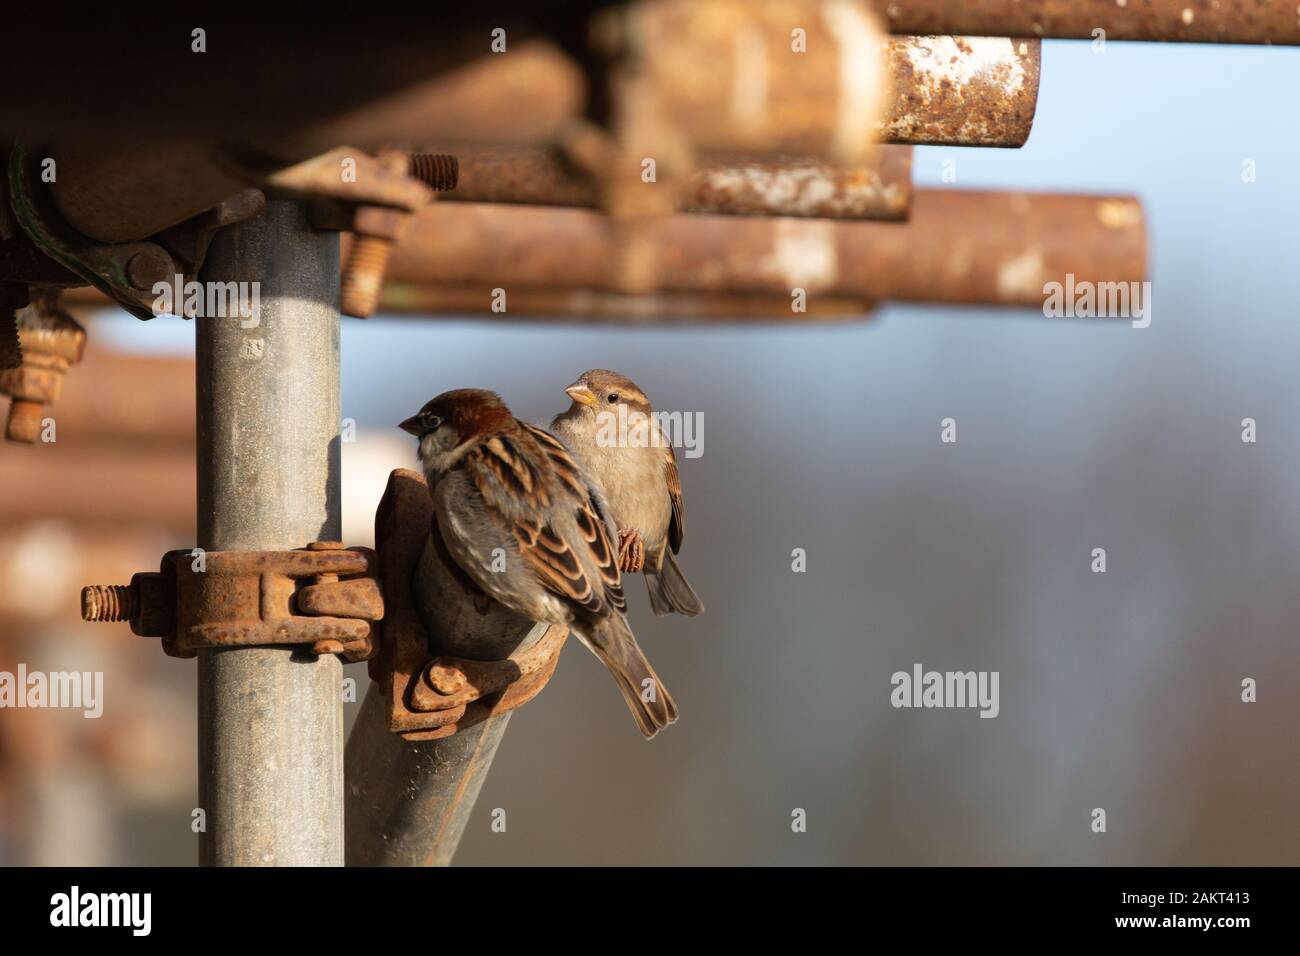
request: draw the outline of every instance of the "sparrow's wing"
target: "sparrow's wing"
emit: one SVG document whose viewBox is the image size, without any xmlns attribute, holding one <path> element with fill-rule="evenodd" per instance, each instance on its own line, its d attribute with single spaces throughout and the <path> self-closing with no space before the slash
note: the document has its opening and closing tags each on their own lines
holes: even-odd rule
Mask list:
<svg viewBox="0 0 1300 956">
<path fill-rule="evenodd" d="M 617 564 L 617 557 L 604 527 L 596 513 L 579 470 L 562 446 L 547 434 L 545 441 L 533 434 L 542 430 L 529 428 L 523 433 L 494 436 L 471 450 L 463 461 L 463 468 L 482 498 L 488 514 L 513 535 L 523 558 L 545 588 L 596 615 L 608 614 L 610 607 L 625 608 Z M 571 508 L 578 539 L 570 542 L 546 515 Z M 589 577 L 588 567 L 596 570 L 596 582 Z"/>
<path fill-rule="evenodd" d="M 573 497 L 575 508 L 575 519 L 579 533 L 594 561 L 606 601 L 621 612 L 626 609 L 616 549 L 611 544 L 614 525 L 601 492 L 591 484 L 563 443 L 547 431 L 523 422 L 519 422 L 527 434 L 534 438 L 547 457 L 564 490 Z"/>
<path fill-rule="evenodd" d="M 578 466 L 567 445 L 554 435 L 538 427 L 519 421 L 521 426 L 536 439 L 548 456 L 558 475 L 565 484 L 575 495 L 588 498 L 595 514 L 605 526 L 609 534 L 615 533 L 617 529 L 610 513 L 603 493 Z"/>
<path fill-rule="evenodd" d="M 679 551 L 684 535 L 684 501 L 680 478 L 674 452 L 671 445 L 666 445 L 665 476 L 672 508 L 672 516 L 669 528 L 669 542 L 674 553 Z"/>
</svg>

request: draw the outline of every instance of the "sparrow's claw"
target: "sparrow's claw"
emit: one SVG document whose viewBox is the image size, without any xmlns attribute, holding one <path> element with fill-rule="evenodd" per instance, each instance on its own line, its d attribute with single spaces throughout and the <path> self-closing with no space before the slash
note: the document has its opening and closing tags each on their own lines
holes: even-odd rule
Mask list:
<svg viewBox="0 0 1300 956">
<path fill-rule="evenodd" d="M 627 573 L 638 573 L 643 570 L 645 562 L 645 544 L 642 535 L 637 531 L 630 529 L 622 529 L 618 531 L 619 545 L 619 563 L 620 571 Z"/>
</svg>

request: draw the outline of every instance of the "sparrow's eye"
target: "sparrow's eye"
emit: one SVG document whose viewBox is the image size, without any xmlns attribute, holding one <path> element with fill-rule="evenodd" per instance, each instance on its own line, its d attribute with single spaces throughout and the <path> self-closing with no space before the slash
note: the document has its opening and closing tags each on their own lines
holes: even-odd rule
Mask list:
<svg viewBox="0 0 1300 956">
<path fill-rule="evenodd" d="M 433 430 L 437 429 L 441 424 L 442 420 L 439 416 L 433 415 L 426 416 L 425 422 L 428 429 Z"/>
<path fill-rule="evenodd" d="M 611 404 L 615 404 L 619 401 L 619 397 L 617 393 L 609 393 L 607 401 Z"/>
</svg>

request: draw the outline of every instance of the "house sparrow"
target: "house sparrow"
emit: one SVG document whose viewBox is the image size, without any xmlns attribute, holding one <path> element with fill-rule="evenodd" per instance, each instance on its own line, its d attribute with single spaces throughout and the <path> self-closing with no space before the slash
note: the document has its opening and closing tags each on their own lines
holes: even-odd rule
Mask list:
<svg viewBox="0 0 1300 956">
<path fill-rule="evenodd" d="M 571 408 L 554 419 L 551 427 L 605 491 L 623 545 L 630 533 L 643 539 L 644 574 L 653 611 L 658 615 L 674 611 L 689 616 L 699 615 L 705 608 L 677 565 L 674 555 L 679 551 L 684 533 L 684 501 L 673 449 L 652 418 L 651 402 L 629 378 L 608 370 L 596 369 L 587 371 L 564 391 L 572 398 Z M 610 414 L 630 423 L 628 442 L 601 439 L 601 429 L 607 429 Z M 631 565 L 624 560 L 623 570 L 639 570 L 635 557 Z M 644 429 L 637 437 L 632 428 Z M 658 441 L 647 440 L 657 434 Z"/>
<path fill-rule="evenodd" d="M 486 390 L 458 389 L 437 396 L 399 426 L 419 439 L 419 455 L 432 497 L 437 524 L 452 559 L 479 588 L 505 606 L 534 621 L 566 624 L 611 672 L 646 739 L 678 718 L 677 706 L 640 649 L 627 621 L 614 541 L 615 531 L 601 492 L 552 434 L 517 420 L 498 396 Z M 506 556 L 504 570 L 494 571 L 494 551 L 500 547 Z"/>
</svg>

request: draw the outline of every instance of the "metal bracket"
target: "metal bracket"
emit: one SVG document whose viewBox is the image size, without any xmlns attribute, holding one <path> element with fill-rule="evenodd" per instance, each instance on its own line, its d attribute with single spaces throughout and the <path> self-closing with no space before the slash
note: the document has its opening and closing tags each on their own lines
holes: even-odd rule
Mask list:
<svg viewBox="0 0 1300 956">
<path fill-rule="evenodd" d="M 349 661 L 363 661 L 375 654 L 375 623 L 384 617 L 384 601 L 372 572 L 374 553 L 364 548 L 345 549 L 339 542 L 314 542 L 301 550 L 249 552 L 171 551 L 163 556 L 160 571 L 135 573 L 130 585 L 90 586 L 82 589 L 82 618 L 88 621 L 129 621 L 134 634 L 161 638 L 165 654 L 183 658 L 194 657 L 199 649 L 244 646 L 306 645 L 315 654 L 337 653 Z"/>
<path fill-rule="evenodd" d="M 138 318 L 152 318 L 153 284 L 185 272 L 166 249 L 153 242 L 102 244 L 86 238 L 65 223 L 40 185 L 37 160 L 21 143 L 15 143 L 10 153 L 8 170 L 10 201 L 16 220 L 35 245 L 49 257 L 86 280 Z"/>
<path fill-rule="evenodd" d="M 434 192 L 455 189 L 459 168 L 455 156 L 386 150 L 372 157 L 348 148 L 339 148 L 317 158 L 265 176 L 265 187 L 311 199 L 310 218 L 315 228 L 353 232 L 354 238 L 341 272 L 340 309 L 344 315 L 367 319 L 376 309 L 391 249 L 408 227 L 413 214 L 433 199 Z M 341 165 L 351 164 L 352 176 L 340 177 Z"/>
<path fill-rule="evenodd" d="M 86 237 L 65 220 L 42 185 L 36 152 L 16 142 L 9 154 L 8 194 L 13 216 L 35 248 L 71 273 L 100 290 L 140 320 L 154 318 L 155 284 L 164 282 L 171 286 L 180 275 L 182 286 L 196 279 L 213 235 L 221 228 L 259 215 L 265 207 L 265 196 L 256 189 L 246 189 L 147 240 L 106 244 Z M 49 264 L 36 260 L 29 265 L 49 272 Z M 65 277 L 54 273 L 57 284 L 67 283 Z"/>
<path fill-rule="evenodd" d="M 569 630 L 564 626 L 538 624 L 514 652 L 502 660 L 471 660 L 450 656 L 431 656 L 431 637 L 418 613 L 410 585 L 432 533 L 437 536 L 431 499 L 423 476 L 406 468 L 393 471 L 376 515 L 377 560 L 388 610 L 382 647 L 369 664 L 371 678 L 382 688 L 388 708 L 389 729 L 412 741 L 442 738 L 523 705 L 539 693 L 553 673 Z M 461 585 L 465 604 L 483 614 L 485 598 L 466 578 Z"/>
<path fill-rule="evenodd" d="M 539 623 L 504 660 L 474 660 L 432 653 L 432 640 L 413 599 L 411 584 L 432 532 L 437 535 L 428 489 L 421 474 L 399 468 L 392 475 L 376 515 L 377 552 L 330 542 L 314 542 L 301 550 L 249 552 L 171 551 L 164 555 L 158 572 L 137 572 L 129 585 L 89 586 L 82 589 L 82 618 L 88 621 L 127 621 L 136 635 L 162 638 L 162 648 L 170 657 L 193 658 L 199 649 L 244 646 L 305 645 L 315 654 L 335 653 L 352 662 L 368 660 L 370 676 L 382 688 L 388 705 L 388 728 L 410 740 L 439 739 L 521 706 L 539 693 L 553 674 L 569 628 Z M 463 602 L 472 614 L 484 614 L 489 599 L 464 579 Z"/>
</svg>

